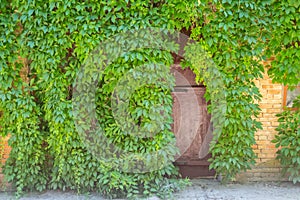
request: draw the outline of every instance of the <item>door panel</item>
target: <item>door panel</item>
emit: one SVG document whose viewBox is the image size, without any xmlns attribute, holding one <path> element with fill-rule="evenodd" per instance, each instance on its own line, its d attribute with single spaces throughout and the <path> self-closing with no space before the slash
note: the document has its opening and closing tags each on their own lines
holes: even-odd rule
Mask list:
<svg viewBox="0 0 300 200">
<path fill-rule="evenodd" d="M 199 152 L 205 136 L 208 130 L 210 122 L 210 116 L 207 111 L 207 104 L 204 98 L 205 91 L 204 87 L 182 87 L 176 88 L 172 95 L 174 100 L 173 107 L 173 120 L 174 118 L 173 131 L 177 140 L 177 146 L 179 147 L 181 155 L 176 159 L 181 160 L 195 160 L 199 159 Z"/>
<path fill-rule="evenodd" d="M 208 152 L 209 144 L 211 140 L 212 132 L 211 134 L 212 127 L 210 127 L 210 115 L 207 110 L 207 103 L 204 97 L 206 89 L 202 84 L 196 84 L 194 80 L 195 76 L 189 68 L 182 70 L 180 66 L 177 65 L 172 68 L 171 72 L 175 75 L 176 85 L 172 93 L 173 99 L 173 116 L 174 122 L 172 126 L 172 131 L 174 132 L 176 139 L 176 144 L 180 151 L 180 155 L 177 156 L 174 164 L 178 166 L 180 172 L 183 177 L 190 177 L 190 178 L 202 176 L 213 176 L 215 172 L 208 169 L 209 165 L 208 158 L 212 157 Z"/>
</svg>

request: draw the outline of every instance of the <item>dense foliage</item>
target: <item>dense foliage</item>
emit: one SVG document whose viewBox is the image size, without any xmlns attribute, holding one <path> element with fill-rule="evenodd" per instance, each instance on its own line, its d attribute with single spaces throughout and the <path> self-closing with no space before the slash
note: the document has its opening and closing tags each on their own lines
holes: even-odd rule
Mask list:
<svg viewBox="0 0 300 200">
<path fill-rule="evenodd" d="M 143 1 L 129 2 L 124 1 L 114 2 L 86 2 L 70 1 L 58 2 L 14 1 L 10 3 L 1 1 L 1 49 L 1 109 L 5 112 L 1 122 L 4 134 L 13 133 L 10 142 L 12 151 L 4 169 L 7 179 L 15 184 L 19 194 L 22 190 L 67 189 L 76 189 L 80 191 L 95 190 L 112 197 L 123 196 L 149 195 L 153 193 L 160 195 L 166 195 L 181 186 L 181 181 L 171 179 L 175 174 L 177 178 L 177 171 L 172 164 L 164 165 L 157 170 L 143 173 L 132 173 L 120 170 L 93 155 L 87 149 L 74 124 L 72 109 L 72 85 L 79 69 L 91 52 L 103 41 L 107 40 L 116 33 L 154 26 L 162 28 L 174 28 L 169 12 L 174 12 L 170 5 L 161 5 L 157 2 L 147 2 Z M 167 145 L 170 149 L 164 157 L 168 162 L 177 151 L 174 143 L 175 139 L 170 130 L 172 101 L 171 92 L 172 81 L 163 88 L 147 86 L 141 87 L 131 101 L 133 117 L 138 117 L 142 124 L 154 117 L 148 112 L 151 105 L 161 105 L 167 116 L 161 131 L 155 137 L 141 140 L 122 133 L 120 129 L 112 119 L 112 113 L 107 99 L 113 91 L 114 81 L 123 76 L 129 70 L 146 63 L 158 63 L 170 65 L 173 59 L 170 53 L 156 49 L 156 52 L 147 51 L 139 52 L 133 51 L 121 56 L 106 68 L 103 79 L 99 78 L 99 89 L 97 97 L 97 112 L 101 126 L 110 138 L 105 142 L 115 142 L 121 146 L 126 146 L 126 151 L 130 152 L 159 150 Z M 18 56 L 26 59 L 25 72 L 20 71 L 25 68 L 22 63 L 17 63 Z M 143 109 L 142 115 L 137 109 Z"/>
<path fill-rule="evenodd" d="M 272 55 L 275 59 L 271 63 L 272 66 L 268 72 L 270 74 L 274 81 L 288 85 L 293 86 L 297 85 L 300 81 L 300 50 L 299 52 L 300 44 L 300 33 L 299 35 L 300 26 L 299 22 L 300 18 L 300 2 L 296 0 L 290 0 L 288 1 L 278 1 L 274 2 L 271 12 L 274 17 L 273 21 L 270 25 L 273 36 L 270 38 L 269 45 L 271 47 L 266 50 L 266 56 L 271 57 Z"/>
<path fill-rule="evenodd" d="M 272 14 L 275 18 L 271 26 L 274 31 L 274 35 L 269 42 L 271 47 L 277 47 L 270 51 L 266 51 L 268 56 L 273 55 L 274 59 L 271 64 L 272 66 L 268 72 L 273 77 L 273 81 L 287 85 L 291 91 L 300 83 L 300 33 L 299 35 L 300 26 L 299 22 L 300 18 L 300 1 L 288 1 L 288 3 L 284 2 L 275 2 L 273 7 Z M 300 134 L 300 112 L 299 95 L 293 105 L 293 109 L 285 109 L 282 113 L 278 115 L 279 127 L 277 128 L 278 134 L 273 141 L 279 149 L 277 152 L 278 156 L 277 157 L 282 165 L 284 175 L 288 175 L 290 180 L 291 180 L 295 183 L 300 181 L 300 147 L 299 149 L 300 142 L 299 138 Z"/>
<path fill-rule="evenodd" d="M 254 85 L 254 80 L 260 77 L 264 67 L 259 62 L 261 59 L 262 54 L 268 34 L 268 30 L 264 27 L 268 23 L 269 17 L 268 9 L 266 9 L 270 2 L 264 1 L 253 2 L 245 1 L 217 1 L 208 4 L 203 2 L 197 10 L 198 17 L 195 21 L 195 27 L 192 31 L 192 35 L 195 39 L 199 40 L 211 55 L 223 78 L 223 88 L 226 98 L 226 113 L 224 123 L 220 124 L 213 124 L 217 129 L 220 125 L 220 133 L 215 133 L 215 144 L 211 146 L 212 155 L 210 168 L 216 169 L 217 173 L 221 173 L 226 180 L 232 179 L 238 171 L 249 169 L 254 163 L 255 155 L 252 149 L 252 145 L 255 144 L 254 135 L 257 129 L 261 128 L 261 124 L 252 116 L 257 116 L 260 110 L 255 101 L 261 98 L 258 88 Z"/>
<path fill-rule="evenodd" d="M 204 81 L 207 86 L 207 100 L 212 102 L 210 107 L 215 129 L 215 139 L 211 149 L 212 157 L 210 166 L 227 179 L 233 178 L 236 173 L 250 168 L 256 157 L 251 147 L 255 142 L 253 133 L 262 126 L 253 117 L 259 113 L 259 108 L 256 102 L 260 99 L 260 94 L 254 83 L 255 79 L 261 77 L 263 67 L 260 62 L 265 51 L 267 57 L 280 53 L 279 49 L 285 44 L 287 53 L 297 54 L 298 44 L 294 42 L 299 35 L 292 32 L 294 26 L 290 27 L 293 19 L 280 21 L 285 15 L 299 13 L 299 9 L 291 9 L 298 5 L 296 0 L 279 2 L 266 0 L 253 2 L 225 0 L 219 1 L 193 1 L 183 0 L 162 1 L 158 0 L 144 1 L 79 1 L 75 0 L 57 1 L 36 1 L 0 0 L 0 107 L 3 112 L 1 124 L 3 134 L 12 133 L 10 141 L 12 151 L 4 169 L 7 179 L 15 184 L 19 193 L 25 189 L 33 190 L 60 189 L 95 190 L 111 196 L 124 195 L 130 197 L 140 194 L 149 195 L 154 193 L 167 194 L 178 188 L 182 182 L 170 178 L 178 175 L 175 167 L 171 163 L 156 170 L 144 173 L 124 172 L 111 163 L 107 164 L 88 150 L 76 128 L 72 104 L 73 84 L 80 68 L 98 45 L 119 34 L 152 27 L 183 32 L 195 40 L 212 60 L 214 64 L 195 59 L 198 46 L 192 44 L 185 47 L 186 52 L 181 61 L 190 66 L 197 75 L 198 81 Z M 94 77 L 98 87 L 95 93 L 97 118 L 101 129 L 105 131 L 108 144 L 100 143 L 104 148 L 113 143 L 129 152 L 154 152 L 168 146 L 167 154 L 163 155 L 167 161 L 171 161 L 177 151 L 174 142 L 174 137 L 170 130 L 172 100 L 170 94 L 175 81 L 166 75 L 168 82 L 141 85 L 130 98 L 128 103 L 131 122 L 149 130 L 156 129 L 150 121 L 162 122 L 159 114 L 162 106 L 164 113 L 163 123 L 155 136 L 149 138 L 131 137 L 118 126 L 119 122 L 127 127 L 126 121 L 114 121 L 114 111 L 109 99 L 119 81 L 126 81 L 126 74 L 136 70 L 142 65 L 159 70 L 162 73 L 144 73 L 145 79 L 161 80 L 159 76 L 166 72 L 158 66 L 169 66 L 173 63 L 172 48 L 141 49 L 135 48 L 109 62 L 102 75 Z M 274 62 L 271 73 L 276 77 L 280 77 L 288 65 L 293 63 L 289 56 L 281 55 L 288 60 L 282 68 L 282 61 Z M 275 38 L 283 37 L 284 30 L 291 30 L 289 41 Z M 281 6 L 287 6 L 290 11 L 275 12 Z M 95 127 L 87 126 L 83 131 L 95 130 Z M 297 65 L 293 65 L 292 72 L 297 74 Z M 221 96 L 225 97 L 221 102 L 215 100 Z M 27 59 L 20 61 L 19 57 Z M 88 83 L 84 87 L 88 90 Z"/>
<path fill-rule="evenodd" d="M 296 86 L 300 84 L 300 33 L 299 35 L 300 26 L 299 22 L 300 18 L 300 1 L 287 1 L 290 3 L 280 2 L 276 2 L 273 8 L 272 15 L 276 17 L 271 26 L 273 31 L 274 37 L 271 37 L 270 44 L 274 51 L 267 51 L 267 55 L 273 55 L 274 59 L 271 64 L 272 66 L 268 72 L 273 77 L 273 81 L 289 86 L 289 89 L 293 90 Z M 280 114 L 278 116 L 279 127 L 277 128 L 278 134 L 273 141 L 279 149 L 277 152 L 277 159 L 279 159 L 282 166 L 284 175 L 289 175 L 289 179 L 295 183 L 300 181 L 300 147 L 299 149 L 300 142 L 299 138 L 300 134 L 299 130 L 300 124 L 300 112 L 299 95 L 293 105 L 293 109 L 286 109 Z"/>
<path fill-rule="evenodd" d="M 286 110 L 278 115 L 279 119 L 278 120 L 280 124 L 276 130 L 278 131 L 278 136 L 277 134 L 272 142 L 276 143 L 276 147 L 281 147 L 277 152 L 277 159 L 279 159 L 283 169 L 282 171 L 284 175 L 288 175 L 290 180 L 295 183 L 300 182 L 300 145 L 299 147 L 300 141 L 300 110 L 299 112 L 300 104 L 300 95 L 294 102 L 294 108 L 298 108 L 298 110 Z"/>
</svg>

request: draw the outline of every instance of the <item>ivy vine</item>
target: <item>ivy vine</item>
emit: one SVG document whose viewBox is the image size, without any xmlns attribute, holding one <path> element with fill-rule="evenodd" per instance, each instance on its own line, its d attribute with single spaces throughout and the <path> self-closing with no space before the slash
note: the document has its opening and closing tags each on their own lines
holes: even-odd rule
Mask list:
<svg viewBox="0 0 300 200">
<path fill-rule="evenodd" d="M 80 68 L 99 44 L 121 33 L 153 27 L 168 30 L 176 30 L 189 36 L 201 46 L 216 68 L 212 69 L 201 61 L 193 59 L 196 46 L 192 44 L 186 46 L 184 55 L 180 60 L 195 71 L 198 81 L 204 81 L 207 87 L 206 99 L 212 101 L 223 95 L 226 107 L 219 107 L 219 102 L 212 103 L 210 107 L 214 124 L 214 142 L 210 150 L 212 155 L 210 168 L 214 169 L 227 180 L 233 179 L 238 172 L 248 169 L 255 163 L 255 155 L 251 147 L 255 143 L 254 134 L 262 125 L 255 119 L 260 111 L 257 101 L 262 97 L 253 81 L 262 76 L 264 69 L 260 61 L 272 56 L 277 56 L 269 72 L 277 81 L 282 77 L 297 77 L 299 56 L 299 26 L 297 22 L 299 15 L 299 4 L 295 0 L 280 2 L 269 0 L 264 0 L 253 2 L 245 0 L 199 1 L 178 0 L 124 1 L 80 1 L 74 0 L 42 2 L 38 1 L 0 0 L 0 108 L 3 112 L 1 119 L 2 135 L 12 134 L 9 142 L 12 150 L 4 168 L 7 179 L 15 184 L 19 195 L 24 190 L 65 189 L 75 189 L 79 191 L 98 191 L 111 197 L 124 196 L 132 198 L 142 195 L 148 196 L 155 193 L 162 196 L 167 195 L 187 183 L 174 178 L 179 174 L 172 163 L 152 172 L 144 173 L 136 173 L 124 172 L 96 158 L 86 147 L 75 126 L 72 101 L 73 85 Z M 170 51 L 142 49 L 123 54 L 106 68 L 102 77 L 98 77 L 98 88 L 96 94 L 97 103 L 96 109 L 101 128 L 106 131 L 109 142 L 114 143 L 130 152 L 149 152 L 163 148 L 167 143 L 170 148 L 165 158 L 170 162 L 177 151 L 174 143 L 175 139 L 170 129 L 172 100 L 171 95 L 173 84 L 170 76 L 170 85 L 159 84 L 159 86 L 147 84 L 137 89 L 129 101 L 129 112 L 135 124 L 152 129 L 148 122 L 158 116 L 149 109 L 154 105 L 162 105 L 166 115 L 166 120 L 159 133 L 154 138 L 140 139 L 124 134 L 113 119 L 113 113 L 108 96 L 112 95 L 116 82 L 127 73 L 143 64 L 152 63 L 170 66 L 174 60 Z M 26 58 L 26 64 L 19 62 L 20 58 Z M 219 76 L 219 82 L 214 80 L 213 74 Z M 288 31 L 290 37 L 284 37 Z M 216 89 L 222 83 L 222 88 Z"/>
<path fill-rule="evenodd" d="M 275 139 L 271 142 L 275 143 L 277 148 L 281 147 L 277 152 L 277 158 L 280 162 L 283 168 L 281 173 L 288 176 L 290 181 L 294 183 L 300 182 L 300 159 L 299 155 L 300 153 L 300 149 L 299 145 L 300 141 L 299 137 L 300 135 L 300 128 L 299 130 L 300 122 L 300 110 L 299 112 L 300 104 L 300 95 L 295 100 L 293 106 L 295 110 L 286 110 L 276 116 L 278 116 L 279 125 L 276 129 L 278 133 L 275 137 Z"/>
<path fill-rule="evenodd" d="M 299 23 L 300 17 L 300 3 L 297 1 L 290 0 L 292 1 L 276 2 L 274 4 L 272 14 L 275 18 L 271 26 L 274 31 L 274 37 L 271 38 L 269 42 L 270 46 L 275 47 L 266 51 L 267 56 L 273 55 L 274 59 L 268 72 L 275 82 L 281 83 L 287 86 L 293 91 L 300 82 L 300 37 L 299 33 L 300 27 Z M 300 120 L 300 107 L 299 100 L 300 96 L 295 98 L 292 109 L 287 108 L 284 106 L 283 112 L 277 115 L 279 124 L 276 130 L 277 130 L 278 134 L 272 142 L 279 148 L 277 152 L 277 158 L 280 162 L 283 168 L 282 173 L 288 176 L 290 180 L 295 183 L 300 182 L 300 150 L 299 146 L 300 142 L 299 138 L 300 134 L 299 130 Z"/>
</svg>

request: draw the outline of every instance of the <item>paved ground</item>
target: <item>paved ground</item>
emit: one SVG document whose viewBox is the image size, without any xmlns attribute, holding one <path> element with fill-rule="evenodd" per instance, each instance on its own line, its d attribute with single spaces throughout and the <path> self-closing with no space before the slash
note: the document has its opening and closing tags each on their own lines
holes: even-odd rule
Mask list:
<svg viewBox="0 0 300 200">
<path fill-rule="evenodd" d="M 214 180 L 200 179 L 192 180 L 193 185 L 178 193 L 175 193 L 173 199 L 206 200 L 274 200 L 300 200 L 300 184 L 293 185 L 292 183 L 284 182 L 279 183 L 277 182 L 255 183 L 239 184 L 232 184 L 222 185 L 218 182 Z M 48 191 L 43 193 L 32 193 L 24 195 L 21 200 L 85 200 L 103 200 L 104 198 L 95 194 L 78 195 L 73 192 L 69 192 L 65 193 L 56 191 Z M 15 199 L 13 193 L 8 193 L 2 192 L 0 195 L 0 199 L 3 200 Z M 157 200 L 160 198 L 154 197 L 147 199 L 150 200 Z"/>
</svg>

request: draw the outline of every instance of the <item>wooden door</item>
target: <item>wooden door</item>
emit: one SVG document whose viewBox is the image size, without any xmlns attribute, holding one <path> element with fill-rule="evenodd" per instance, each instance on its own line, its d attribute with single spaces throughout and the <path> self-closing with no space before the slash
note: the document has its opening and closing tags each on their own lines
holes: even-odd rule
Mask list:
<svg viewBox="0 0 300 200">
<path fill-rule="evenodd" d="M 191 70 L 189 69 L 182 70 L 180 66 L 176 65 L 172 67 L 172 73 L 174 74 L 176 81 L 176 86 L 172 94 L 174 102 L 173 105 L 173 116 L 174 122 L 172 128 L 177 140 L 176 144 L 180 151 L 180 155 L 177 156 L 175 163 L 178 167 L 183 177 L 190 177 L 190 178 L 202 176 L 210 176 L 214 175 L 214 171 L 208 171 L 209 162 L 207 160 L 211 154 L 199 155 L 199 153 L 202 146 L 209 147 L 211 132 L 210 121 L 210 116 L 207 110 L 207 103 L 204 97 L 206 89 L 203 84 L 196 84 L 194 80 L 195 76 Z"/>
</svg>

